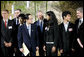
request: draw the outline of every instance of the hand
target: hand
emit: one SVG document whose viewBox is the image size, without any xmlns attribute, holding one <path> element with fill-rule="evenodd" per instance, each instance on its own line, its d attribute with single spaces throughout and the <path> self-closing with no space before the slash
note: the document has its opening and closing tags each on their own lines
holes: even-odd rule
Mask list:
<svg viewBox="0 0 84 57">
<path fill-rule="evenodd" d="M 11 41 L 10 43 L 9 41 L 8 46 L 11 47 L 12 45 Z"/>
<path fill-rule="evenodd" d="M 52 48 L 52 49 L 53 54 L 56 50 L 56 47 L 54 45 Z"/>
<path fill-rule="evenodd" d="M 79 38 L 77 40 L 81 48 L 83 48 L 83 44 L 81 42 Z"/>
<path fill-rule="evenodd" d="M 22 48 L 20 48 L 20 52 L 23 52 L 25 50 Z"/>
<path fill-rule="evenodd" d="M 83 45 L 81 45 L 81 48 L 83 48 Z"/>
<path fill-rule="evenodd" d="M 39 47 L 37 45 L 36 50 L 39 50 Z"/>
<path fill-rule="evenodd" d="M 9 47 L 8 43 L 5 41 L 4 42 L 5 47 Z"/>
<path fill-rule="evenodd" d="M 60 53 L 63 53 L 63 49 L 62 50 L 61 48 Z"/>
<path fill-rule="evenodd" d="M 46 51 L 46 46 L 43 46 L 43 50 Z"/>
</svg>

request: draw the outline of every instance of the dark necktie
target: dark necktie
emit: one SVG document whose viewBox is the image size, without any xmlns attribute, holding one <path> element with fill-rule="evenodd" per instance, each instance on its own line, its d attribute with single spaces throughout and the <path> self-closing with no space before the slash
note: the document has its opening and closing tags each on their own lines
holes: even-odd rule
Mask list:
<svg viewBox="0 0 84 57">
<path fill-rule="evenodd" d="M 42 20 L 40 25 L 41 33 L 43 31 Z"/>
<path fill-rule="evenodd" d="M 80 19 L 79 22 L 78 28 L 79 28 L 82 22 L 81 21 Z"/>
</svg>

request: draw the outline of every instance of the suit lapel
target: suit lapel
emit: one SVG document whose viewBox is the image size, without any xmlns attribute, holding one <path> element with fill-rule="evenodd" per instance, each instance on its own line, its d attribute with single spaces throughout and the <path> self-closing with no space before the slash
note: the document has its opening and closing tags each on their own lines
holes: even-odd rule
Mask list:
<svg viewBox="0 0 84 57">
<path fill-rule="evenodd" d="M 4 33 L 2 34 L 6 34 L 6 30 L 4 21 L 2 19 L 2 23 L 1 27 L 2 29 L 0 30 Z"/>
<path fill-rule="evenodd" d="M 39 19 L 37 22 L 37 26 L 39 26 Z"/>
<path fill-rule="evenodd" d="M 83 22 L 79 27 L 78 29 L 79 29 L 83 26 Z"/>
<path fill-rule="evenodd" d="M 28 36 L 29 37 L 28 29 L 27 28 L 26 24 L 24 24 L 24 29 L 26 30 L 24 30 Z"/>
<path fill-rule="evenodd" d="M 69 32 L 70 24 L 70 22 L 69 22 L 67 30 L 67 32 Z"/>
<path fill-rule="evenodd" d="M 79 32 L 82 28 L 83 30 L 83 22 L 78 29 Z"/>
<path fill-rule="evenodd" d="M 67 32 L 66 31 L 63 23 L 62 22 L 62 26 L 63 32 L 62 30 L 63 38 L 63 43 L 66 39 L 66 37 L 65 37 Z"/>
<path fill-rule="evenodd" d="M 31 25 L 31 37 L 32 39 L 33 29 L 34 29 L 32 23 Z"/>
<path fill-rule="evenodd" d="M 65 28 L 63 23 L 62 22 L 62 27 L 64 32 L 66 32 Z"/>
</svg>

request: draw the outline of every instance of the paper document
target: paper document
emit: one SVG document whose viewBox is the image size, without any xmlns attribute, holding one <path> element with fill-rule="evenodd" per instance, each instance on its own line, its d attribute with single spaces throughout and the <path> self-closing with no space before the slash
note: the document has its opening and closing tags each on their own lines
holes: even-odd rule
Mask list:
<svg viewBox="0 0 84 57">
<path fill-rule="evenodd" d="M 24 51 L 23 52 L 24 56 L 27 56 L 30 52 L 24 42 L 22 46 L 23 46 L 23 48 Z"/>
</svg>

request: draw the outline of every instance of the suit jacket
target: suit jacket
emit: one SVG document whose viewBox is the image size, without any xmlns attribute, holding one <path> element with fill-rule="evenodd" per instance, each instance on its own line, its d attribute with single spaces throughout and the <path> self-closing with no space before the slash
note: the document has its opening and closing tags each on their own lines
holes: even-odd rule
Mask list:
<svg viewBox="0 0 84 57">
<path fill-rule="evenodd" d="M 23 41 L 24 42 L 28 49 L 31 50 L 32 47 L 33 51 L 35 51 L 36 47 L 36 45 L 37 47 L 39 42 L 38 39 L 38 33 L 35 25 L 33 24 L 31 24 L 31 38 L 29 35 L 28 30 L 26 24 L 24 24 L 22 25 L 18 28 L 18 37 L 17 35 L 18 40 L 18 44 L 19 48 L 22 48 Z"/>
<path fill-rule="evenodd" d="M 15 30 L 14 33 L 14 47 L 18 47 L 18 41 L 17 37 L 19 24 L 17 26 L 16 23 L 16 18 L 12 19 L 12 20 L 14 24 L 15 29 L 14 27 Z"/>
<path fill-rule="evenodd" d="M 78 37 L 83 45 L 83 37 L 84 39 L 83 35 L 83 31 L 84 31 L 83 27 L 83 23 L 81 24 L 79 28 L 78 27 L 79 23 L 79 19 L 78 18 L 75 22 L 75 33 L 76 31 L 75 35 L 75 39 L 76 37 L 75 42 L 77 41 L 76 40 Z M 78 44 L 79 47 L 79 44 L 78 43 L 75 44 L 77 45 Z M 78 46 L 76 46 L 76 47 L 77 47 Z"/>
<path fill-rule="evenodd" d="M 1 20 L 1 47 L 4 47 L 4 41 L 8 42 L 12 42 L 13 44 L 13 36 L 14 34 L 13 35 L 14 29 L 14 25 L 12 20 L 8 20 L 7 28 L 5 28 L 5 25 L 3 20 Z"/>
<path fill-rule="evenodd" d="M 51 23 L 48 28 L 48 25 L 49 21 L 47 22 L 46 23 L 44 33 L 44 45 L 46 45 L 46 42 L 54 42 L 53 46 L 56 46 L 57 48 L 58 42 L 59 33 L 58 35 L 59 31 L 59 30 L 57 22 L 54 21 L 52 25 Z"/>
<path fill-rule="evenodd" d="M 69 22 L 69 24 L 66 32 L 65 29 L 65 28 L 63 23 L 59 25 L 59 36 L 60 34 L 59 43 L 60 49 L 63 49 L 65 53 L 66 52 L 69 52 L 71 50 L 74 37 L 74 25 L 73 24 Z"/>
<path fill-rule="evenodd" d="M 44 35 L 45 23 L 48 21 L 45 19 L 42 21 L 44 22 L 43 25 L 43 31 L 42 33 L 39 25 L 39 20 L 34 23 L 36 25 L 38 33 L 39 41 L 39 45 L 41 45 L 42 47 L 44 40 L 43 35 Z"/>
</svg>

